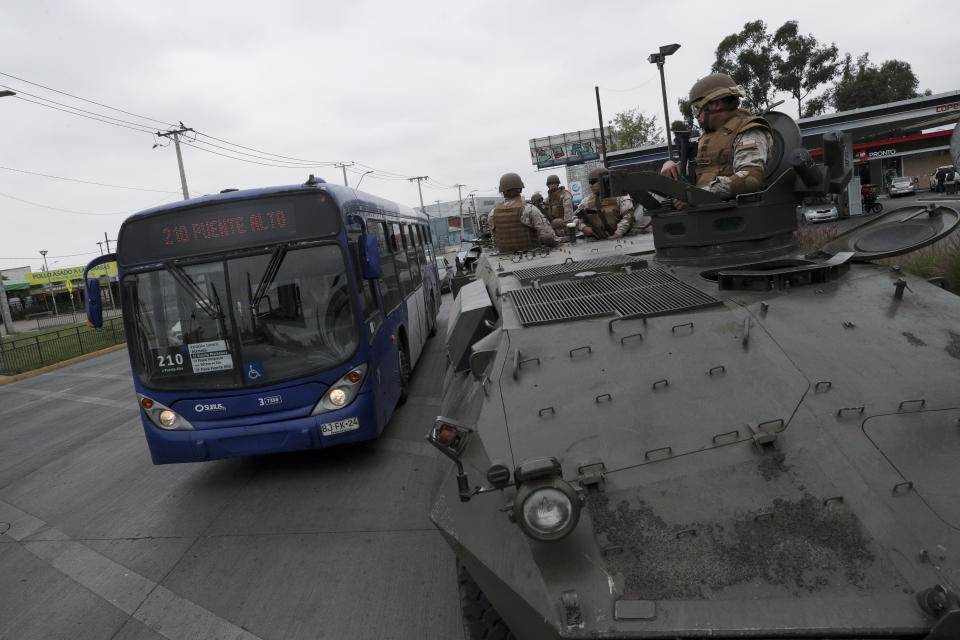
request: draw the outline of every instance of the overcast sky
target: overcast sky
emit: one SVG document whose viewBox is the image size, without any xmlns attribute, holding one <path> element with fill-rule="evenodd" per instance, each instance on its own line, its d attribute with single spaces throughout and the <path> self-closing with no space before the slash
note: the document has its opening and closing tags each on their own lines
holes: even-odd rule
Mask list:
<svg viewBox="0 0 960 640">
<path fill-rule="evenodd" d="M 191 196 L 232 188 L 301 183 L 310 172 L 342 184 L 342 170 L 331 166 L 271 167 L 285 157 L 317 163 L 356 162 L 347 172 L 351 186 L 368 170 L 361 189 L 414 207 L 419 204 L 416 184 L 405 177 L 428 175 L 422 191 L 426 204 L 457 199 L 457 182 L 465 194 L 494 195 L 501 173 L 520 172 L 529 193 L 542 189 L 549 171 L 537 172 L 529 159 L 528 139 L 598 126 L 594 86 L 599 85 L 605 119 L 636 106 L 663 124 L 659 74 L 646 57 L 665 43 L 682 45 L 665 65 L 671 118 L 679 118 L 675 100 L 709 70 L 718 41 L 760 16 L 772 32 L 787 20 L 798 19 L 801 30 L 856 56 L 868 51 L 874 63 L 897 58 L 910 62 L 924 89 L 939 93 L 960 89 L 955 19 L 938 19 L 946 4 L 925 1 L 896 5 L 810 0 L 792 3 L 495 1 L 398 3 L 381 1 L 163 2 L 7 2 L 0 9 L 0 85 L 19 94 L 0 99 L 0 266 L 43 268 L 39 250 L 47 249 L 50 268 L 81 265 L 99 252 L 97 240 L 114 239 L 124 217 L 136 211 L 182 198 L 174 148 L 149 133 L 182 123 L 205 135 L 182 151 Z M 59 111 L 64 105 L 86 110 L 88 118 Z M 105 116 L 122 119 L 122 127 L 93 120 Z M 795 106 L 789 102 L 781 108 L 795 115 Z"/>
</svg>

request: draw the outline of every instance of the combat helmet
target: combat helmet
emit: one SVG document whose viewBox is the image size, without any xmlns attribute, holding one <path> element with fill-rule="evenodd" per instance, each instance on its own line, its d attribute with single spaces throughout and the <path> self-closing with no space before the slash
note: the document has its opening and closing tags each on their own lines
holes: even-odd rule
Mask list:
<svg viewBox="0 0 960 640">
<path fill-rule="evenodd" d="M 544 200 L 543 195 L 539 192 L 535 192 L 531 198 L 531 204 L 542 204 Z"/>
<path fill-rule="evenodd" d="M 547 185 L 550 185 L 551 183 L 560 184 L 560 180 L 559 176 L 555 174 L 552 174 L 547 177 L 546 182 Z"/>
<path fill-rule="evenodd" d="M 499 191 L 502 193 L 512 190 L 522 190 L 524 187 L 522 180 L 517 173 L 506 173 L 501 176 L 499 184 Z"/>
<path fill-rule="evenodd" d="M 590 172 L 588 176 L 588 180 L 591 181 L 598 180 L 607 175 L 609 175 L 609 169 L 601 166 L 596 168 Z"/>
<path fill-rule="evenodd" d="M 729 96 L 745 97 L 745 92 L 743 87 L 737 84 L 728 74 L 714 73 L 698 80 L 690 90 L 689 99 L 691 108 L 695 116 L 706 103 Z"/>
</svg>

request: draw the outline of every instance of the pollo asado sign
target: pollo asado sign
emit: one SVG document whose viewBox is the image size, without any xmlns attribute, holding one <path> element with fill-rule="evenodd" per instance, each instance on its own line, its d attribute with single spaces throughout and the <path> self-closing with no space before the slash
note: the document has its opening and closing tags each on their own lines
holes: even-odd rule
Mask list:
<svg viewBox="0 0 960 640">
<path fill-rule="evenodd" d="M 295 240 L 317 238 L 336 234 L 340 230 L 339 210 L 328 194 L 313 192 L 289 196 L 273 197 L 265 196 L 213 204 L 203 204 L 129 218 L 121 228 L 118 241 L 118 263 L 125 266 L 165 261 L 171 259 Z"/>
</svg>

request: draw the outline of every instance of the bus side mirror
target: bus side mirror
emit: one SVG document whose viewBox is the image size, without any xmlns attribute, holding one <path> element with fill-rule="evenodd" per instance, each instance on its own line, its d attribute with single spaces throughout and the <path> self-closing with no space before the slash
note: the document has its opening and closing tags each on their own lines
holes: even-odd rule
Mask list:
<svg viewBox="0 0 960 640">
<path fill-rule="evenodd" d="M 361 245 L 362 252 L 361 259 L 361 266 L 362 274 L 364 279 L 379 279 L 381 276 L 381 266 L 379 256 L 379 251 L 376 236 L 367 234 L 363 236 L 364 241 Z"/>
<path fill-rule="evenodd" d="M 103 326 L 101 292 L 99 278 L 88 278 L 85 282 L 85 290 L 86 294 L 85 298 L 86 310 L 88 321 L 88 325 L 95 328 L 100 328 Z"/>
</svg>

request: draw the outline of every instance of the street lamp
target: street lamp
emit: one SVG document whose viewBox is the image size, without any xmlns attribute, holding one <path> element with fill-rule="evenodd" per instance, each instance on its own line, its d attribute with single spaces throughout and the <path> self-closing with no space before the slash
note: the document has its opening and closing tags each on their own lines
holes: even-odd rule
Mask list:
<svg viewBox="0 0 960 640">
<path fill-rule="evenodd" d="M 672 152 L 671 133 L 667 99 L 664 75 L 664 65 L 666 57 L 676 52 L 681 46 L 675 43 L 659 47 L 659 52 L 648 55 L 648 62 L 657 65 L 659 70 L 661 82 L 664 111 L 666 134 L 668 153 L 668 159 L 672 160 Z"/>
<path fill-rule="evenodd" d="M 40 250 L 39 253 L 43 256 L 44 266 L 44 270 L 46 274 L 47 284 L 47 290 L 51 293 L 51 297 L 53 302 L 54 311 L 54 315 L 58 317 L 58 312 L 56 303 L 56 299 L 52 292 L 52 287 L 50 279 L 50 273 L 47 265 L 47 261 L 46 256 L 48 252 L 47 250 Z"/>
<path fill-rule="evenodd" d="M 369 174 L 374 172 L 374 170 L 368 170 L 363 173 L 358 181 L 357 185 L 354 189 L 359 189 L 360 184 L 365 176 Z"/>
</svg>

